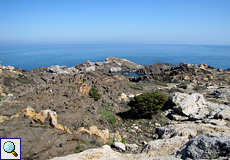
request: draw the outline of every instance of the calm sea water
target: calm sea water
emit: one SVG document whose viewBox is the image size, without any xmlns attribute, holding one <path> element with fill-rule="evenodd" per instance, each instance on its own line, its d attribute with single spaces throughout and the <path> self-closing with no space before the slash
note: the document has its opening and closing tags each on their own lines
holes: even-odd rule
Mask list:
<svg viewBox="0 0 230 160">
<path fill-rule="evenodd" d="M 103 61 L 108 57 L 113 57 L 124 58 L 136 63 L 143 65 L 144 64 L 149 65 L 154 64 L 158 61 L 165 63 L 179 64 L 180 63 L 189 63 L 196 64 L 205 63 L 216 68 L 221 68 L 226 69 L 230 68 L 230 46 L 218 45 L 158 45 L 151 44 L 147 45 L 127 44 L 94 44 L 72 44 L 70 45 L 18 45 L 0 46 L 0 57 L 1 65 L 9 65 L 20 68 L 24 69 L 29 70 L 40 67 L 48 67 L 52 65 L 66 65 L 68 68 L 89 60 L 92 62 L 99 62 Z"/>
</svg>

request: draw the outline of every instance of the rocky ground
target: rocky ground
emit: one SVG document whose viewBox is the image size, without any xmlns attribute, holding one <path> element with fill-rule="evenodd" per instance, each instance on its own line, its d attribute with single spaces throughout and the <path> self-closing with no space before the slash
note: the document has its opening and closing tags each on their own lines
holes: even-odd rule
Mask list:
<svg viewBox="0 0 230 160">
<path fill-rule="evenodd" d="M 124 59 L 109 57 L 103 62 L 92 62 L 88 61 L 70 68 L 63 66 L 54 66 L 34 69 L 30 71 L 8 66 L 0 66 L 0 92 L 1 96 L 0 107 L 0 138 L 22 138 L 22 159 L 65 159 L 69 158 L 82 159 L 148 159 L 155 157 L 162 159 L 228 159 L 230 155 L 230 110 L 229 106 L 230 96 L 230 70 L 216 69 L 207 65 L 182 64 L 171 67 L 161 63 L 148 66 L 139 65 Z M 159 114 L 148 117 L 141 117 L 131 112 L 127 103 L 132 96 L 151 91 L 158 91 L 168 96 L 168 100 Z M 101 95 L 100 99 L 96 101 L 89 97 L 89 91 L 92 87 L 96 88 Z M 125 77 L 115 72 L 133 72 L 145 75 L 139 77 Z"/>
</svg>

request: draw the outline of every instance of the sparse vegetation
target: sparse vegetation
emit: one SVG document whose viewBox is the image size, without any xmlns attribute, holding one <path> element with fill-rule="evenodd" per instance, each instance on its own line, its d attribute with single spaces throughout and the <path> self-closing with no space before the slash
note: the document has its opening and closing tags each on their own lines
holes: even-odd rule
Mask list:
<svg viewBox="0 0 230 160">
<path fill-rule="evenodd" d="M 158 92 L 147 92 L 137 96 L 136 95 L 133 99 L 132 97 L 130 101 L 128 104 L 131 108 L 131 110 L 139 114 L 143 114 L 147 112 L 147 113 L 154 114 L 158 113 L 163 106 L 163 105 L 166 101 L 167 100 L 167 96 Z"/>
<path fill-rule="evenodd" d="M 93 97 L 95 101 L 99 100 L 101 97 L 101 95 L 99 94 L 97 89 L 93 87 L 92 87 L 89 92 L 89 95 L 92 99 Z"/>
<path fill-rule="evenodd" d="M 89 145 L 89 143 L 84 140 L 82 140 L 83 143 L 87 145 Z"/>
<path fill-rule="evenodd" d="M 77 145 L 76 150 L 80 150 L 84 147 L 82 146 L 78 146 Z"/>
</svg>

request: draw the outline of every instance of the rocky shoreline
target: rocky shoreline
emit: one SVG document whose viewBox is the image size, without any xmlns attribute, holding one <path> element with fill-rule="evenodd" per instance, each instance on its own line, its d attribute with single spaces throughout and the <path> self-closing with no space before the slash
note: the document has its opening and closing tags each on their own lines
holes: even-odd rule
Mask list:
<svg viewBox="0 0 230 160">
<path fill-rule="evenodd" d="M 56 66 L 37 68 L 29 71 L 9 66 L 0 66 L 0 137 L 5 138 L 22 138 L 22 159 L 120 159 L 226 159 L 230 158 L 230 70 L 216 69 L 205 64 L 196 65 L 184 63 L 171 67 L 161 63 L 148 66 L 136 64 L 127 60 L 109 56 L 104 62 L 85 62 L 72 67 Z M 138 116 L 131 112 L 127 102 L 136 95 L 152 91 L 158 91 L 168 96 L 168 100 L 159 114 L 144 118 Z M 91 88 L 96 88 L 102 97 L 96 101 L 88 95 Z M 125 77 L 115 72 L 130 72 L 144 75 L 139 77 Z"/>
</svg>

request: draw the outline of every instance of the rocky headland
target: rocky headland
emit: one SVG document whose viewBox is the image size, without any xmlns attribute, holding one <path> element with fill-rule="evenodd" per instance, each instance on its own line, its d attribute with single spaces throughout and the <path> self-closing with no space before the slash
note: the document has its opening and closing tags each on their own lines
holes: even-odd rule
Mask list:
<svg viewBox="0 0 230 160">
<path fill-rule="evenodd" d="M 124 159 L 157 159 L 161 160 L 166 159 L 229 159 L 230 153 L 230 70 L 216 69 L 205 64 L 196 65 L 184 63 L 171 67 L 165 64 L 157 63 L 149 66 L 136 64 L 127 60 L 113 57 L 109 57 L 103 62 L 85 62 L 72 67 L 56 66 L 38 68 L 28 71 L 10 66 L 0 66 L 0 138 L 21 138 L 21 157 L 26 160 L 35 159 Z M 128 105 L 129 99 L 142 93 L 156 91 L 169 96 L 160 113 L 146 118 L 133 113 Z M 96 89 L 101 96 L 98 100 L 90 97 L 89 93 L 92 88 Z M 138 77 L 126 77 L 116 72 L 130 72 L 142 75 Z"/>
</svg>

